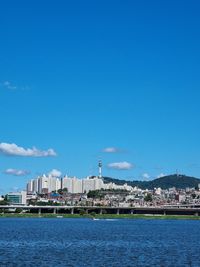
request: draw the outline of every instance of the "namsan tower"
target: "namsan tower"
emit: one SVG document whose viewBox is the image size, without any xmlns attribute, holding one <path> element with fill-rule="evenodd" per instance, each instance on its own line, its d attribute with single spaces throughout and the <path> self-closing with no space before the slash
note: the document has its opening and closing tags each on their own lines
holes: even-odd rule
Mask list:
<svg viewBox="0 0 200 267">
<path fill-rule="evenodd" d="M 99 173 L 99 179 L 102 179 L 102 161 L 100 159 L 98 163 Z"/>
</svg>

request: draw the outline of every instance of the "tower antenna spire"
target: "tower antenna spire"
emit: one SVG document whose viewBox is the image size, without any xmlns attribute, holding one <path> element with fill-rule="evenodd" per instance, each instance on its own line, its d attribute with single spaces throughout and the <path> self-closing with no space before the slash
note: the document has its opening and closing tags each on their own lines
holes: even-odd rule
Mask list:
<svg viewBox="0 0 200 267">
<path fill-rule="evenodd" d="M 100 159 L 98 163 L 99 173 L 99 178 L 102 179 L 102 161 Z"/>
</svg>

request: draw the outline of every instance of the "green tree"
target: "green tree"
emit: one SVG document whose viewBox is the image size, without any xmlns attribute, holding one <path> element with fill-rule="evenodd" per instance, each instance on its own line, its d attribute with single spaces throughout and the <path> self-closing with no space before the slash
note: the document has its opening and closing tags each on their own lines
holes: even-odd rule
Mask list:
<svg viewBox="0 0 200 267">
<path fill-rule="evenodd" d="M 22 208 L 16 208 L 15 213 L 20 213 L 24 210 Z"/>
<path fill-rule="evenodd" d="M 102 190 L 91 190 L 93 191 L 89 191 L 87 195 L 88 198 L 93 198 L 93 199 L 97 198 L 102 199 L 104 198 L 105 193 L 102 192 Z"/>
<path fill-rule="evenodd" d="M 151 194 L 149 193 L 144 197 L 144 201 L 148 202 L 152 202 L 153 199 Z"/>
<path fill-rule="evenodd" d="M 94 191 L 89 191 L 87 195 L 88 198 L 97 198 L 98 196 L 98 192 L 99 194 L 98 190 L 92 190 Z"/>
<path fill-rule="evenodd" d="M 102 211 L 102 214 L 107 214 L 107 212 L 104 208 Z"/>
<path fill-rule="evenodd" d="M 68 193 L 68 188 L 63 188 L 63 190 L 62 188 L 63 192 Z"/>
<path fill-rule="evenodd" d="M 93 218 L 94 216 L 95 218 L 96 214 L 95 212 L 91 212 L 90 214 Z"/>
<path fill-rule="evenodd" d="M 80 215 L 82 216 L 86 214 L 86 211 L 84 209 L 80 209 L 79 212 Z"/>
<path fill-rule="evenodd" d="M 192 198 L 195 199 L 196 198 L 196 194 L 194 193 L 192 193 Z"/>
<path fill-rule="evenodd" d="M 66 188 L 62 188 L 64 189 L 59 189 L 57 192 L 61 195 L 68 193 L 68 189 Z"/>
<path fill-rule="evenodd" d="M 7 195 L 3 198 L 5 199 L 0 201 L 0 205 L 8 205 L 9 203 L 7 196 Z"/>
</svg>

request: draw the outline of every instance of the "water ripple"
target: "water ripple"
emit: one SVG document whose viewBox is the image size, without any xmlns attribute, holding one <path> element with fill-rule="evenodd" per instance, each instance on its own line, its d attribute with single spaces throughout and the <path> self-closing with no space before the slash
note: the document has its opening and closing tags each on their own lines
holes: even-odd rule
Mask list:
<svg viewBox="0 0 200 267">
<path fill-rule="evenodd" d="M 97 221 L 97 223 L 86 219 L 81 220 L 67 219 L 60 220 L 54 219 L 0 219 L 0 266 L 12 267 L 31 266 L 60 266 L 79 267 L 86 266 L 105 267 L 109 266 L 118 267 L 146 266 L 181 267 L 189 266 L 196 267 L 200 267 L 200 260 L 198 256 L 200 249 L 200 223 L 197 221 L 189 221 L 137 220 Z"/>
</svg>

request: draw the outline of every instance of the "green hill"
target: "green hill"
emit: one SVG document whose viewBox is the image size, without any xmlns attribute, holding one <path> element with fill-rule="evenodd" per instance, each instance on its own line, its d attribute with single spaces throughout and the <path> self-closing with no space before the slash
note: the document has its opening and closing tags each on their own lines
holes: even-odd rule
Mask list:
<svg viewBox="0 0 200 267">
<path fill-rule="evenodd" d="M 104 182 L 107 183 L 112 182 L 119 185 L 124 185 L 122 184 L 126 183 L 131 186 L 135 187 L 136 186 L 142 189 L 152 189 L 160 187 L 163 189 L 167 189 L 170 188 L 175 187 L 178 189 L 184 189 L 188 187 L 192 188 L 194 187 L 198 187 L 198 184 L 200 184 L 200 180 L 199 178 L 191 177 L 184 175 L 179 175 L 173 174 L 175 175 L 171 175 L 159 178 L 149 181 L 129 181 L 111 178 L 112 177 L 104 177 Z"/>
</svg>

